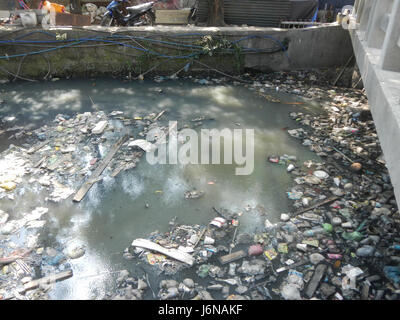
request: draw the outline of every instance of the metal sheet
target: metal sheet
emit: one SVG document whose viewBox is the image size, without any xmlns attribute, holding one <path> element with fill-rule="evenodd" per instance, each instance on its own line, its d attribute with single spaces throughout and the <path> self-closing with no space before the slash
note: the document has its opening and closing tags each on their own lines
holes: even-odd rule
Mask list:
<svg viewBox="0 0 400 320">
<path fill-rule="evenodd" d="M 290 17 L 291 7 L 291 1 L 247 0 L 224 0 L 225 21 L 227 24 L 240 25 L 245 24 L 251 26 L 274 27 L 278 27 L 281 20 L 286 20 Z M 208 0 L 199 0 L 198 21 L 203 22 L 207 20 L 208 10 Z"/>
</svg>

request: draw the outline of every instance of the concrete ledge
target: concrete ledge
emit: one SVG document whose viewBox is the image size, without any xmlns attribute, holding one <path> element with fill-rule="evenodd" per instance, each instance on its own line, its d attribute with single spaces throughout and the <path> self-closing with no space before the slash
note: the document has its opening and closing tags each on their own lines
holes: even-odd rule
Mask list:
<svg viewBox="0 0 400 320">
<path fill-rule="evenodd" d="M 350 30 L 354 51 L 364 84 L 369 101 L 370 107 L 389 172 L 394 189 L 397 203 L 400 205 L 400 109 L 400 73 L 383 70 L 379 67 L 380 49 L 369 48 L 365 39 L 365 35 L 362 31 Z"/>
</svg>

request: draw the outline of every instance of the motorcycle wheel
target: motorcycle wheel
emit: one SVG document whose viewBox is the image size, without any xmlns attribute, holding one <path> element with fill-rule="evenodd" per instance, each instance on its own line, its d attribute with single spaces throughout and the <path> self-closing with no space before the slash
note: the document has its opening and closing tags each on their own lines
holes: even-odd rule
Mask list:
<svg viewBox="0 0 400 320">
<path fill-rule="evenodd" d="M 155 22 L 155 16 L 153 12 L 151 11 L 147 11 L 145 15 L 141 18 L 143 22 L 144 25 L 148 25 L 152 26 Z"/>
<path fill-rule="evenodd" d="M 103 17 L 100 23 L 101 26 L 109 27 L 113 25 L 114 23 L 115 18 L 114 20 L 114 18 L 109 16 L 110 15 L 107 15 Z"/>
</svg>

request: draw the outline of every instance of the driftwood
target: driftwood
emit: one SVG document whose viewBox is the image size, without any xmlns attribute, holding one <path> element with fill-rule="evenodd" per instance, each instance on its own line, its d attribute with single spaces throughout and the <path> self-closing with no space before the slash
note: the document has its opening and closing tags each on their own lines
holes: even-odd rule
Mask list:
<svg viewBox="0 0 400 320">
<path fill-rule="evenodd" d="M 335 196 L 314 205 L 307 208 L 301 210 L 295 213 L 295 217 L 296 216 L 309 211 L 316 208 L 329 203 L 334 201 L 340 198 L 336 196 Z"/>
<path fill-rule="evenodd" d="M 158 120 L 166 111 L 164 110 L 160 112 L 153 120 L 153 122 Z"/>
<path fill-rule="evenodd" d="M 242 258 L 247 256 L 246 252 L 244 250 L 240 250 L 233 253 L 219 257 L 218 259 L 222 265 L 223 264 L 229 263 L 231 262 Z"/>
<path fill-rule="evenodd" d="M 45 141 L 38 144 L 38 145 L 31 148 L 27 151 L 28 154 L 32 154 L 39 150 L 46 145 L 49 144 L 49 140 L 47 140 Z"/>
<path fill-rule="evenodd" d="M 88 191 L 89 191 L 93 184 L 99 181 L 99 177 L 104 170 L 112 159 L 113 157 L 125 141 L 127 137 L 127 135 L 125 135 L 125 136 L 119 139 L 112 147 L 106 156 L 90 177 L 88 181 L 85 182 L 77 192 L 74 197 L 73 200 L 75 202 L 80 202 L 84 197 Z"/>
<path fill-rule="evenodd" d="M 132 246 L 136 247 L 140 247 L 146 249 L 158 252 L 179 261 L 183 262 L 192 266 L 194 262 L 194 258 L 189 254 L 176 249 L 168 249 L 161 246 L 149 240 L 145 239 L 137 239 L 132 242 Z"/>
<path fill-rule="evenodd" d="M 73 276 L 73 274 L 72 270 L 68 270 L 56 274 L 44 277 L 39 279 L 33 280 L 25 284 L 22 290 L 22 292 L 38 288 L 41 285 L 46 285 L 60 281 L 67 279 Z"/>
<path fill-rule="evenodd" d="M 10 256 L 6 257 L 0 258 L 0 265 L 4 265 L 12 263 L 19 259 L 23 258 L 24 257 L 32 251 L 33 250 L 25 250 L 27 251 L 23 251 L 20 253 L 16 253 Z"/>
<path fill-rule="evenodd" d="M 200 241 L 207 229 L 206 227 L 201 231 L 200 235 L 197 240 L 193 247 L 194 249 Z"/>
</svg>

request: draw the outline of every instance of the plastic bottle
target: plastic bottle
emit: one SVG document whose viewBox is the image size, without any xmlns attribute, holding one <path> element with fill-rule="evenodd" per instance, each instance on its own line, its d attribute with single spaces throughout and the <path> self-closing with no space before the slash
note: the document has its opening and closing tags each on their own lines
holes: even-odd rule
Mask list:
<svg viewBox="0 0 400 320">
<path fill-rule="evenodd" d="M 317 234 L 324 233 L 325 231 L 326 230 L 322 227 L 318 227 L 316 228 L 310 229 L 303 232 L 303 235 L 307 237 L 311 237 Z"/>
</svg>

